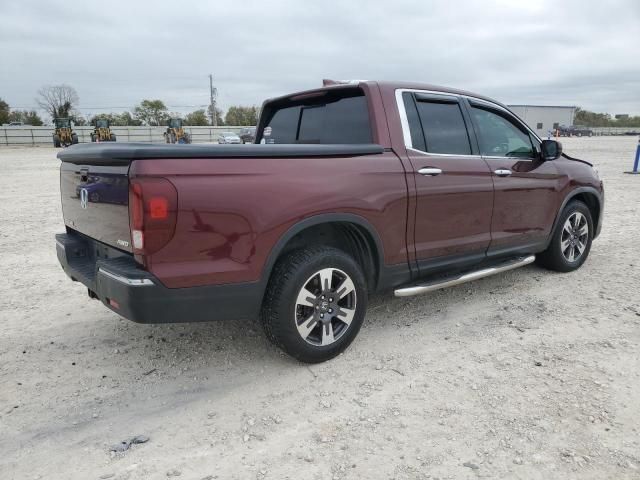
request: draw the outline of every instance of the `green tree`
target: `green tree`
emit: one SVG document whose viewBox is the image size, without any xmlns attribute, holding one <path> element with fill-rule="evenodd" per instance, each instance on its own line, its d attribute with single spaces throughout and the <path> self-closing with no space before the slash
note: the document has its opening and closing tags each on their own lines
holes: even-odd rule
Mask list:
<svg viewBox="0 0 640 480">
<path fill-rule="evenodd" d="M 157 126 L 165 124 L 169 117 L 166 105 L 160 100 L 151 100 L 145 99 L 139 105 L 134 108 L 134 117 L 142 123 L 153 126 Z"/>
<path fill-rule="evenodd" d="M 141 122 L 133 118 L 130 112 L 125 111 L 119 114 L 115 113 L 103 113 L 95 115 L 89 119 L 89 125 L 95 126 L 98 119 L 104 119 L 108 120 L 111 126 L 140 126 Z"/>
<path fill-rule="evenodd" d="M 2 125 L 9 122 L 10 109 L 9 105 L 5 101 L 0 98 L 0 125 Z"/>
<path fill-rule="evenodd" d="M 75 113 L 73 111 L 79 102 L 79 98 L 75 89 L 69 85 L 61 84 L 63 85 L 45 86 L 38 91 L 39 96 L 36 100 L 39 106 L 46 111 L 53 119 L 58 118 L 64 118 L 69 117 Z"/>
<path fill-rule="evenodd" d="M 225 117 L 225 122 L 227 125 L 238 126 L 254 126 L 257 124 L 258 110 L 257 106 L 230 106 Z"/>
<path fill-rule="evenodd" d="M 131 115 L 131 113 L 127 111 L 123 112 L 117 116 L 117 124 L 123 126 L 140 126 L 142 123 Z"/>
<path fill-rule="evenodd" d="M 86 126 L 88 123 L 87 119 L 79 112 L 75 111 L 71 111 L 68 117 L 72 119 L 73 125 L 80 126 Z"/>
<path fill-rule="evenodd" d="M 43 122 L 35 110 L 28 111 L 24 110 L 23 111 L 15 110 L 10 112 L 9 119 L 10 122 L 21 122 L 26 125 L 37 126 L 42 126 Z"/>
<path fill-rule="evenodd" d="M 204 109 L 200 109 L 190 113 L 185 116 L 184 121 L 184 125 L 191 126 L 205 126 L 209 124 L 207 116 Z"/>
</svg>

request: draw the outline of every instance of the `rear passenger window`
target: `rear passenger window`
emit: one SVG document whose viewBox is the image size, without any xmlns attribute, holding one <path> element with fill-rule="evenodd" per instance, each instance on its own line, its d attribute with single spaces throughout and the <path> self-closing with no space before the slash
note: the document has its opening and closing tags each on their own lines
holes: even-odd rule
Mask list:
<svg viewBox="0 0 640 480">
<path fill-rule="evenodd" d="M 436 154 L 467 155 L 472 154 L 468 132 L 460 106 L 457 102 L 441 101 L 437 99 L 424 100 L 420 99 L 413 104 L 413 99 L 405 94 L 404 100 L 413 148 Z"/>
<path fill-rule="evenodd" d="M 422 101 L 417 101 L 417 108 L 424 133 L 426 145 L 426 151 L 430 153 L 451 154 L 458 154 L 467 155 L 471 154 L 471 148 L 467 130 L 461 110 L 458 103 L 442 103 Z"/>
</svg>

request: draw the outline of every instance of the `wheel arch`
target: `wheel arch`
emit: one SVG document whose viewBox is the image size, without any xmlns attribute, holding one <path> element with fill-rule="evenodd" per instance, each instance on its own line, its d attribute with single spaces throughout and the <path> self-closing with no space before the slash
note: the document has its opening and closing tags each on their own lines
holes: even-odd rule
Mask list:
<svg viewBox="0 0 640 480">
<path fill-rule="evenodd" d="M 375 290 L 379 279 L 381 269 L 384 264 L 384 252 L 382 242 L 375 228 L 365 218 L 355 214 L 345 213 L 329 213 L 315 215 L 304 219 L 291 226 L 278 240 L 267 257 L 263 270 L 262 279 L 265 289 L 277 261 L 285 253 L 308 243 L 299 243 L 306 240 L 315 240 L 315 244 L 325 244 L 333 246 L 353 255 L 362 268 L 370 291 Z M 314 234 L 326 235 L 324 239 L 315 238 Z"/>
<path fill-rule="evenodd" d="M 570 201 L 575 200 L 579 200 L 586 204 L 591 213 L 592 219 L 595 226 L 594 238 L 596 238 L 600 231 L 603 206 L 603 199 L 601 194 L 595 187 L 579 187 L 570 191 L 565 197 L 556 215 L 550 237 L 549 242 L 557 226 L 561 214 Z"/>
</svg>

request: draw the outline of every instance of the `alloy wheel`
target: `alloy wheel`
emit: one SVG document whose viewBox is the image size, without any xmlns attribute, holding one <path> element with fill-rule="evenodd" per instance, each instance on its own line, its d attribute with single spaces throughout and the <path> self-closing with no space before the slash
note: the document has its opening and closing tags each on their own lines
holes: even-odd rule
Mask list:
<svg viewBox="0 0 640 480">
<path fill-rule="evenodd" d="M 560 241 L 561 241 L 560 248 L 565 259 L 569 262 L 576 262 L 581 258 L 586 248 L 588 242 L 589 228 L 587 218 L 581 212 L 573 212 L 567 219 L 564 224 Z"/>
<path fill-rule="evenodd" d="M 316 346 L 328 346 L 339 340 L 347 331 L 355 315 L 357 298 L 354 282 L 344 271 L 334 268 L 324 268 L 311 275 L 306 281 L 298 293 L 295 306 L 294 320 L 299 334 L 307 343 Z"/>
</svg>

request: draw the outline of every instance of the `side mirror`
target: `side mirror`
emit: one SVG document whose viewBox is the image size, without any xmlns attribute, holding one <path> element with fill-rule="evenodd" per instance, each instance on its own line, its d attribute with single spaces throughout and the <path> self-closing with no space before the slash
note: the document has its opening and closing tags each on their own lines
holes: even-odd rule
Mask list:
<svg viewBox="0 0 640 480">
<path fill-rule="evenodd" d="M 555 160 L 559 158 L 562 154 L 562 145 L 560 142 L 553 140 L 543 140 L 541 144 L 541 151 L 542 159 L 546 161 Z"/>
</svg>

